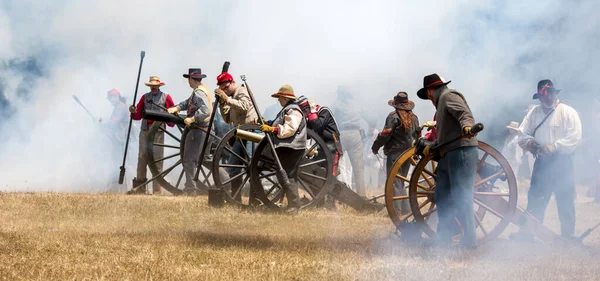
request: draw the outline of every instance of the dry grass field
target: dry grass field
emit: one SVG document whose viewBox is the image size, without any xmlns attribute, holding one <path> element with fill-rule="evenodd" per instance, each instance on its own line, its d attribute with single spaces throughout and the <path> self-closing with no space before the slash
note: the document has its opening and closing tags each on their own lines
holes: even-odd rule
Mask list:
<svg viewBox="0 0 600 281">
<path fill-rule="evenodd" d="M 232 207 L 214 209 L 207 207 L 207 197 L 136 196 L 112 195 L 1 193 L 0 201 L 0 279 L 7 280 L 328 280 L 600 280 L 600 231 L 595 232 L 585 240 L 586 247 L 553 249 L 541 242 L 525 244 L 507 240 L 508 230 L 496 241 L 472 251 L 464 251 L 432 248 L 424 245 L 404 245 L 393 233 L 393 227 L 385 213 L 365 215 L 343 207 L 337 211 L 309 210 L 295 216 L 254 211 L 245 211 Z M 579 198 L 578 203 L 578 234 L 599 220 L 600 205 L 588 203 L 589 198 Z M 554 230 L 559 229 L 553 200 L 547 213 L 547 223 Z M 526 202 L 521 197 L 520 206 Z"/>
</svg>

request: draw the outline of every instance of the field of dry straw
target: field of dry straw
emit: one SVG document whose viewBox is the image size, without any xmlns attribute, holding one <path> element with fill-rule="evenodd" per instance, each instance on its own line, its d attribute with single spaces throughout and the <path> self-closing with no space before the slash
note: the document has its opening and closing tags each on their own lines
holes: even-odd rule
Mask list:
<svg viewBox="0 0 600 281">
<path fill-rule="evenodd" d="M 540 242 L 533 244 L 518 243 L 507 240 L 508 230 L 497 240 L 473 251 L 441 250 L 422 245 L 402 244 L 393 233 L 393 226 L 385 213 L 366 215 L 341 206 L 338 211 L 310 210 L 295 216 L 280 214 L 244 211 L 231 207 L 213 209 L 208 207 L 206 197 L 136 196 L 113 195 L 2 193 L 0 199 L 0 280 L 309 280 L 600 280 L 600 230 L 585 239 L 585 247 L 553 249 Z M 581 232 L 599 220 L 600 205 L 588 203 L 589 199 L 579 197 L 577 209 L 578 215 L 577 233 Z M 547 223 L 554 231 L 559 229 L 555 207 L 552 200 L 547 216 Z"/>
</svg>

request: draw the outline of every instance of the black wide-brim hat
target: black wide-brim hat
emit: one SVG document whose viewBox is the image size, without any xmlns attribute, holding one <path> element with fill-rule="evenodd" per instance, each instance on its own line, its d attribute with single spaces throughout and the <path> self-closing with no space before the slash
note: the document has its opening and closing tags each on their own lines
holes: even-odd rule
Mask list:
<svg viewBox="0 0 600 281">
<path fill-rule="evenodd" d="M 183 77 L 186 78 L 194 78 L 201 79 L 206 77 L 206 75 L 204 74 L 202 74 L 202 72 L 200 68 L 191 68 L 188 70 L 188 74 L 183 74 Z"/>
<path fill-rule="evenodd" d="M 552 91 L 557 94 L 560 93 L 561 89 L 558 89 L 554 88 L 553 82 L 549 79 L 539 80 L 537 87 L 538 92 L 533 94 L 532 100 L 533 99 L 539 99 L 540 91 L 540 90 L 547 88 L 546 91 Z"/>
<path fill-rule="evenodd" d="M 435 73 L 425 76 L 423 80 L 423 88 L 422 88 L 417 92 L 417 96 L 422 99 L 427 100 L 428 100 L 426 89 L 430 87 L 441 85 L 445 85 L 449 84 L 452 80 L 446 81 L 437 74 Z"/>
</svg>

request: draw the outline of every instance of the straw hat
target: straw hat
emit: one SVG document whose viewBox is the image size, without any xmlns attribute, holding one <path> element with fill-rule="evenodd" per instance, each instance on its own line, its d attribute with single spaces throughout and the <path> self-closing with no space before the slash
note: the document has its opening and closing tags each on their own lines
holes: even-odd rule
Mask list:
<svg viewBox="0 0 600 281">
<path fill-rule="evenodd" d="M 295 96 L 293 88 L 289 85 L 285 85 L 281 87 L 280 88 L 277 93 L 275 93 L 270 96 L 275 98 L 279 97 L 284 97 L 293 100 L 297 100 L 297 97 Z"/>
<path fill-rule="evenodd" d="M 157 76 L 150 76 L 149 80 L 150 81 L 145 83 L 146 86 L 161 86 L 165 85 L 165 83 L 161 81 L 159 77 Z"/>
</svg>

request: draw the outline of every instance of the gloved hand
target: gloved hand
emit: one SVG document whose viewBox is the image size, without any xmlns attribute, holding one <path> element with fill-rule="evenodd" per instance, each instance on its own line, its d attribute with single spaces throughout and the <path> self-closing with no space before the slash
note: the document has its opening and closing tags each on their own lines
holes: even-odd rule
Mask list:
<svg viewBox="0 0 600 281">
<path fill-rule="evenodd" d="M 434 127 L 435 127 L 437 122 L 435 121 L 427 121 L 421 125 L 423 126 L 421 127 L 426 127 L 430 129 Z"/>
<path fill-rule="evenodd" d="M 308 102 L 309 108 L 309 112 L 311 113 L 315 113 L 318 111 L 316 110 L 317 104 L 313 101 L 315 100 L 309 99 Z"/>
<path fill-rule="evenodd" d="M 471 132 L 471 126 L 465 126 L 463 129 L 463 135 L 466 136 L 470 137 L 474 135 Z"/>
<path fill-rule="evenodd" d="M 530 151 L 533 155 L 540 153 L 541 146 L 534 140 L 532 139 L 528 141 L 525 146 L 526 150 Z"/>
<path fill-rule="evenodd" d="M 274 127 L 269 125 L 264 124 L 260 126 L 260 130 L 263 132 L 268 133 L 277 133 L 278 129 L 278 127 Z"/>
<path fill-rule="evenodd" d="M 167 109 L 167 112 L 170 114 L 176 114 L 181 110 L 179 106 L 173 106 L 175 107 L 171 107 Z"/>
<path fill-rule="evenodd" d="M 426 140 L 426 139 L 422 137 L 416 142 L 415 151 L 416 155 L 427 156 L 435 152 L 433 148 L 433 147 L 437 145 L 437 141 L 431 142 Z"/>
<path fill-rule="evenodd" d="M 555 151 L 556 153 L 556 146 L 553 144 L 548 144 L 539 148 L 539 154 L 544 155 L 549 155 L 554 153 Z"/>
<path fill-rule="evenodd" d="M 219 97 L 220 100 L 224 103 L 226 103 L 228 99 L 228 97 L 224 91 L 218 88 L 214 90 L 215 94 L 215 95 Z"/>
<path fill-rule="evenodd" d="M 132 104 L 129 108 L 129 112 L 131 113 L 135 113 L 136 111 L 136 107 L 133 105 Z"/>
<path fill-rule="evenodd" d="M 371 150 L 372 148 L 372 153 L 376 155 L 378 155 L 378 152 L 379 148 L 372 147 Z"/>
<path fill-rule="evenodd" d="M 195 118 L 193 117 L 187 117 L 189 118 L 185 118 L 184 121 L 185 125 L 190 126 L 195 122 Z"/>
</svg>

